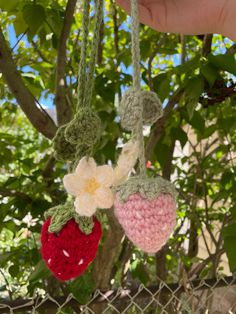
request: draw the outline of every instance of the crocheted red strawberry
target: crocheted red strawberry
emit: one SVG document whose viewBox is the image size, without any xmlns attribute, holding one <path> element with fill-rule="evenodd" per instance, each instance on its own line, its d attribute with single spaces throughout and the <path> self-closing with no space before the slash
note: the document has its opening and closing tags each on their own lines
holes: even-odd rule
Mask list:
<svg viewBox="0 0 236 314">
<path fill-rule="evenodd" d="M 87 235 L 81 231 L 78 225 L 73 218 L 68 221 L 67 222 L 58 233 L 53 233 L 48 231 L 51 221 L 51 216 L 44 223 L 42 228 L 41 237 L 42 248 L 41 249 L 42 256 L 48 267 L 58 279 L 64 281 L 69 280 L 78 276 L 84 272 L 90 263 L 94 260 L 102 234 L 102 230 L 101 225 L 98 220 L 94 217 L 94 225 L 91 233 Z"/>
</svg>

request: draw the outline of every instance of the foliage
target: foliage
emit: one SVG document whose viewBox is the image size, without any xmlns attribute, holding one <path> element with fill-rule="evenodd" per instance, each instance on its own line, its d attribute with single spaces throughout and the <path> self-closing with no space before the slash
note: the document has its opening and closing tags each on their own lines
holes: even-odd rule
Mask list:
<svg viewBox="0 0 236 314">
<path fill-rule="evenodd" d="M 102 249 L 106 257 L 115 256 L 112 269 L 100 269 L 104 276 L 109 272 L 107 285 L 118 286 L 129 282 L 155 283 L 158 276 L 168 281 L 178 280 L 184 271 L 190 276 L 213 276 L 221 271 L 220 260 L 222 253 L 226 251 L 232 272 L 236 269 L 236 253 L 235 249 L 236 223 L 235 190 L 236 112 L 235 86 L 236 64 L 230 41 L 214 34 L 211 50 L 207 51 L 201 36 L 189 36 L 181 40 L 181 36 L 169 34 L 164 35 L 142 25 L 141 38 L 142 75 L 144 88 L 150 88 L 157 92 L 165 106 L 165 118 L 156 124 L 150 132 L 150 138 L 146 137 L 147 154 L 152 166 L 147 170 L 151 176 L 161 173 L 167 178 L 172 177 L 179 191 L 177 225 L 173 236 L 160 255 L 149 256 L 132 247 L 126 240 L 113 247 L 117 254 L 105 250 L 109 225 L 105 213 L 101 214 L 105 233 Z M 93 266 L 80 278 L 69 284 L 62 284 L 53 279 L 41 260 L 39 248 L 40 231 L 44 212 L 49 208 L 65 200 L 66 196 L 62 187 L 61 180 L 66 171 L 66 166 L 55 162 L 50 142 L 34 129 L 19 108 L 2 75 L 0 73 L 0 97 L 1 101 L 0 116 L 0 158 L 1 162 L 0 189 L 1 200 L 0 209 L 0 289 L 8 293 L 9 298 L 47 292 L 57 296 L 72 291 L 81 304 L 86 302 L 96 286 L 96 278 L 93 274 Z M 11 48 L 14 60 L 27 88 L 40 103 L 48 103 L 55 109 L 51 99 L 56 95 L 56 71 L 57 57 L 66 4 L 65 0 L 10 1 L 0 0 L 1 25 Z M 100 52 L 97 68 L 93 106 L 103 121 L 103 136 L 95 157 L 99 164 L 110 160 L 114 163 L 117 157 L 117 142 L 123 137 L 129 137 L 120 128 L 116 107 L 122 91 L 131 84 L 130 34 L 124 12 L 114 6 L 113 1 L 107 1 Z M 80 37 L 81 13 L 76 10 L 67 44 L 66 87 L 65 94 L 68 108 L 73 111 L 76 103 Z M 198 257 L 198 237 L 204 237 L 208 257 Z M 17 37 L 16 42 L 11 37 L 14 28 Z M 208 237 L 213 244 L 213 249 L 209 245 Z M 131 265 L 127 272 L 127 262 Z M 196 271 L 195 265 L 200 266 Z"/>
</svg>

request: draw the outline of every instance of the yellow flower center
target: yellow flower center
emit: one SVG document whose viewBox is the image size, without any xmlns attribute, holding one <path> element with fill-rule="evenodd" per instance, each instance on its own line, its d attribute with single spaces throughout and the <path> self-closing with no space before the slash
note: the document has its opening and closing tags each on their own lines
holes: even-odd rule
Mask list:
<svg viewBox="0 0 236 314">
<path fill-rule="evenodd" d="M 85 190 L 87 193 L 94 194 L 96 190 L 100 187 L 100 185 L 96 180 L 95 178 L 90 178 L 92 179 L 87 180 L 85 188 Z"/>
</svg>

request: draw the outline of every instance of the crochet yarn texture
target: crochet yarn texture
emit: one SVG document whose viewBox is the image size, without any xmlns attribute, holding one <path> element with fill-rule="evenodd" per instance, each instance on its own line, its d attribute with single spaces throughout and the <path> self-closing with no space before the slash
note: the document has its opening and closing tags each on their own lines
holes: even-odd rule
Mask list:
<svg viewBox="0 0 236 314">
<path fill-rule="evenodd" d="M 90 109 L 85 108 L 81 108 L 77 113 L 75 117 L 67 126 L 65 130 L 65 138 L 69 143 L 74 144 L 86 144 L 90 146 L 91 146 L 95 145 L 98 141 L 100 137 L 101 131 L 101 121 L 97 114 Z"/>
<path fill-rule="evenodd" d="M 160 177 L 152 178 L 147 178 L 145 163 L 145 156 L 143 132 L 143 124 L 151 125 L 159 118 L 163 115 L 162 105 L 158 97 L 155 93 L 141 90 L 140 54 L 139 37 L 138 0 L 131 0 L 131 15 L 132 21 L 131 25 L 132 29 L 131 37 L 132 41 L 133 81 L 133 87 L 126 92 L 123 97 L 120 110 L 122 126 L 129 131 L 132 131 L 133 138 L 139 142 L 139 176 L 129 179 L 126 183 L 119 185 L 114 188 L 116 192 L 115 207 L 115 214 L 119 222 L 123 228 L 128 238 L 136 245 L 144 251 L 150 253 L 154 253 L 161 249 L 168 239 L 174 227 L 176 218 L 176 208 L 175 199 L 176 193 L 174 187 L 166 180 Z"/>
<path fill-rule="evenodd" d="M 176 206 L 175 202 L 176 192 L 172 184 L 161 177 L 151 178 L 144 178 L 134 177 L 129 179 L 126 183 L 116 187 L 115 214 L 119 222 L 122 226 L 128 238 L 136 245 L 144 251 L 148 253 L 156 253 L 166 243 L 173 230 L 176 219 Z"/>
<path fill-rule="evenodd" d="M 138 192 L 142 197 L 147 199 L 152 200 L 159 196 L 161 193 L 168 194 L 172 195 L 174 199 L 175 197 L 176 199 L 177 193 L 174 186 L 167 180 L 164 179 L 160 176 L 156 176 L 158 177 L 151 178 L 135 177 L 131 177 L 128 181 L 123 184 L 117 186 L 113 189 L 117 192 L 116 196 L 119 200 L 121 202 L 125 202 L 129 197 L 129 196 Z"/>
<path fill-rule="evenodd" d="M 131 88 L 125 92 L 122 98 L 120 105 L 120 109 L 121 123 L 124 129 L 131 131 L 134 129 L 140 116 L 142 116 L 142 121 L 144 125 L 150 126 L 155 123 L 158 119 L 162 117 L 163 111 L 161 102 L 156 93 L 149 91 L 143 90 L 138 93 L 134 88 Z"/>
<path fill-rule="evenodd" d="M 117 199 L 115 202 L 115 214 L 119 222 L 122 226 L 128 238 L 137 246 L 145 252 L 150 253 L 155 253 L 160 250 L 162 246 L 166 243 L 173 230 L 176 219 L 176 208 L 175 201 L 172 195 L 162 193 L 153 200 L 149 200 L 141 196 L 139 192 L 134 194 L 130 195 L 126 202 L 121 202 Z"/>
<path fill-rule="evenodd" d="M 94 24 L 94 34 L 90 50 L 88 46 L 89 42 L 88 38 L 89 34 L 90 14 L 90 1 L 83 0 L 82 41 L 80 59 L 80 68 L 78 80 L 79 89 L 78 92 L 78 100 L 75 113 L 73 120 L 59 128 L 56 135 L 53 140 L 53 144 L 56 158 L 65 162 L 70 161 L 69 168 L 73 171 L 77 166 L 79 160 L 84 156 L 89 157 L 92 153 L 99 140 L 102 128 L 100 118 L 91 108 L 93 92 L 96 62 L 97 58 L 101 26 L 103 15 L 103 0 L 97 0 L 94 4 L 95 9 Z M 102 230 L 101 225 L 95 217 L 87 217 L 77 214 L 71 201 L 66 203 L 52 208 L 45 214 L 46 220 L 43 225 L 41 235 L 42 249 L 41 247 L 42 256 L 48 267 L 58 279 L 63 281 L 72 279 L 83 273 L 95 257 L 102 234 Z M 87 61 L 88 50 L 91 53 L 89 63 Z M 83 206 L 87 208 L 87 201 Z M 91 183 L 89 187 L 91 190 Z"/>
<path fill-rule="evenodd" d="M 41 247 L 42 256 L 48 267 L 59 280 L 64 281 L 74 278 L 82 274 L 94 259 L 96 255 L 102 234 L 102 229 L 98 220 L 94 217 L 94 226 L 92 231 L 89 235 L 83 234 L 74 219 L 69 220 L 59 233 L 50 233 L 49 229 L 52 218 L 48 218 L 44 223 L 42 229 L 41 237 L 42 249 Z"/>
<path fill-rule="evenodd" d="M 72 202 L 68 202 L 65 204 L 59 205 L 55 207 L 49 209 L 45 214 L 45 219 L 51 217 L 51 221 L 49 229 L 49 232 L 54 233 L 58 233 L 64 227 L 67 222 L 73 218 L 78 225 L 79 225 L 80 229 L 83 233 L 87 235 L 91 233 L 93 229 L 94 225 L 92 217 L 88 217 L 80 216 L 75 212 L 74 207 Z"/>
<path fill-rule="evenodd" d="M 57 160 L 64 161 L 72 161 L 75 159 L 76 151 L 76 147 L 75 145 L 68 142 L 65 138 L 65 130 L 67 125 L 63 125 L 58 129 L 54 138 L 53 137 L 53 141 L 54 155 Z"/>
</svg>

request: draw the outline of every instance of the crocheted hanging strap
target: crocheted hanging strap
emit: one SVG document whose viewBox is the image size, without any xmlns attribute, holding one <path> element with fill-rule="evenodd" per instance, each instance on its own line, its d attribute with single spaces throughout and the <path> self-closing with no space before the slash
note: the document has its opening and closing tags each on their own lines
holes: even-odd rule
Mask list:
<svg viewBox="0 0 236 314">
<path fill-rule="evenodd" d="M 82 31 L 83 35 L 82 40 L 81 55 L 79 76 L 78 80 L 79 94 L 77 106 L 77 111 L 82 107 L 90 106 L 94 84 L 94 78 L 95 68 L 98 52 L 101 25 L 103 17 L 103 0 L 99 0 L 95 1 L 95 12 L 94 33 L 93 42 L 92 40 L 90 59 L 89 65 L 87 65 L 86 60 L 88 48 L 89 23 L 89 15 L 90 1 L 84 0 L 84 10 L 82 26 Z M 88 69 L 87 74 L 86 71 L 87 67 Z"/>
<path fill-rule="evenodd" d="M 133 106 L 140 109 L 136 112 L 138 112 L 137 121 L 135 127 L 133 131 L 133 137 L 139 141 L 139 164 L 140 176 L 146 178 L 145 155 L 144 143 L 143 132 L 143 107 L 141 101 L 141 79 L 140 60 L 140 56 L 139 33 L 139 24 L 138 5 L 137 0 L 131 0 L 131 27 L 132 49 L 132 54 L 133 76 L 133 88 L 135 93 L 138 97 L 134 97 L 134 102 Z"/>
<path fill-rule="evenodd" d="M 73 171 L 79 160 L 85 155 L 89 156 L 92 152 L 95 145 L 99 138 L 100 120 L 98 116 L 90 108 L 93 90 L 95 68 L 98 51 L 100 29 L 103 16 L 103 0 L 97 0 L 95 5 L 94 30 L 94 35 L 91 47 L 90 61 L 87 65 L 88 49 L 88 40 L 90 20 L 89 16 L 90 12 L 90 1 L 83 0 L 82 39 L 78 83 L 78 100 L 74 119 L 66 125 L 61 127 L 54 140 L 54 148 L 56 148 L 57 156 L 59 151 L 62 160 L 67 159 L 67 155 L 73 158 L 70 167 Z M 51 217 L 49 232 L 54 233 L 58 233 L 65 225 L 69 220 L 74 219 L 79 226 L 82 232 L 89 235 L 93 230 L 94 222 L 92 218 L 79 216 L 75 211 L 72 202 L 66 202 L 68 203 L 49 209 L 45 217 Z"/>
<path fill-rule="evenodd" d="M 87 64 L 88 50 L 88 39 L 89 9 L 90 7 L 87 0 L 84 0 L 84 12 L 82 26 L 82 40 L 81 55 L 79 76 L 78 83 L 78 100 L 76 108 L 76 112 L 73 120 L 69 122 L 65 129 L 65 140 L 70 143 L 76 146 L 75 157 L 71 166 L 72 171 L 74 169 L 81 158 L 85 156 L 91 156 L 95 147 L 100 139 L 101 132 L 102 130 L 101 121 L 98 115 L 92 110 L 91 105 L 94 83 L 95 67 L 98 53 L 101 25 L 103 17 L 103 0 L 98 0 L 95 2 L 94 29 L 94 34 L 91 46 L 91 50 L 89 58 L 91 60 Z"/>
<path fill-rule="evenodd" d="M 94 83 L 94 77 L 95 67 L 98 51 L 99 38 L 103 13 L 103 0 L 97 0 L 95 7 L 94 37 L 92 42 L 90 63 L 87 65 L 88 50 L 88 43 L 90 19 L 89 15 L 90 11 L 90 1 L 83 0 L 82 39 L 78 80 L 78 98 L 75 115 L 72 121 L 65 125 L 60 126 L 53 140 L 53 145 L 56 159 L 67 162 L 72 162 L 71 168 L 85 155 L 89 156 L 92 155 L 94 147 L 100 139 L 101 127 L 101 122 L 98 116 L 94 113 L 90 107 Z"/>
<path fill-rule="evenodd" d="M 78 81 L 78 100 L 77 104 L 81 105 L 82 106 L 83 104 L 85 91 L 86 81 L 86 60 L 88 48 L 88 41 L 89 29 L 90 21 L 89 17 L 90 7 L 90 1 L 84 0 L 83 3 L 83 9 L 82 30 L 82 40 L 80 58 L 79 68 Z"/>
<path fill-rule="evenodd" d="M 91 103 L 92 94 L 94 86 L 94 77 L 96 62 L 97 62 L 98 52 L 99 43 L 101 30 L 101 26 L 103 18 L 103 0 L 99 0 L 95 1 L 95 13 L 96 11 L 95 18 L 94 35 L 94 39 L 92 44 L 90 60 L 89 67 L 85 89 L 86 91 L 85 97 L 85 101 L 84 105 L 90 105 Z"/>
</svg>

